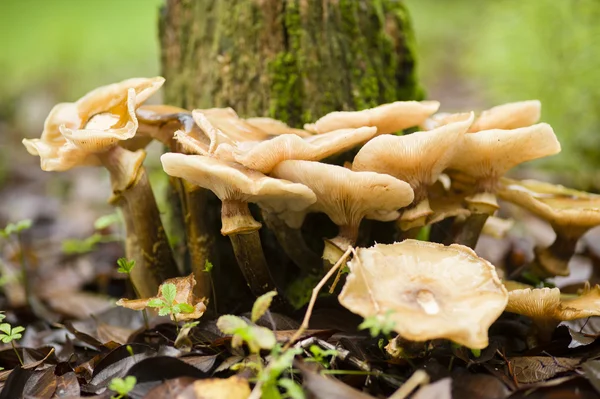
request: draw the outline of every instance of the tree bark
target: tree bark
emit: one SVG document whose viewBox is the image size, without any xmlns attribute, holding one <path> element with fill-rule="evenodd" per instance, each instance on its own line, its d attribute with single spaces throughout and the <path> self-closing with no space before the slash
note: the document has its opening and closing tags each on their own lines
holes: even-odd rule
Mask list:
<svg viewBox="0 0 600 399">
<path fill-rule="evenodd" d="M 266 116 L 277 118 L 297 128 L 332 111 L 362 109 L 397 100 L 421 100 L 424 94 L 416 79 L 414 40 L 408 14 L 402 1 L 394 0 L 167 0 L 160 17 L 160 37 L 162 53 L 162 74 L 166 78 L 164 103 L 188 109 L 220 107 L 232 107 L 241 117 Z M 232 306 L 241 305 L 240 294 L 249 292 L 245 286 L 233 280 L 240 277 L 239 271 L 230 269 L 235 263 L 229 243 L 217 237 L 216 242 L 220 264 L 215 266 L 214 278 L 220 311 L 235 311 Z M 219 203 L 213 198 L 205 208 L 206 220 L 212 220 L 214 235 L 219 237 Z M 274 274 L 286 275 L 284 265 L 278 264 Z M 262 230 L 263 247 L 275 248 L 275 244 L 264 241 Z M 268 258 L 279 259 L 279 254 L 264 253 Z M 286 267 L 293 267 L 291 260 Z"/>
</svg>

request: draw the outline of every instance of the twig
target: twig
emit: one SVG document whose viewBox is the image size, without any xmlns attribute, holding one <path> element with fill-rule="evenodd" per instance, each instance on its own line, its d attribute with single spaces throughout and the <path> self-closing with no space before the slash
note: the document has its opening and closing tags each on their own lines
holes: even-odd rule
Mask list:
<svg viewBox="0 0 600 399">
<path fill-rule="evenodd" d="M 322 288 L 331 277 L 344 262 L 353 250 L 353 249 L 350 245 L 343 255 L 342 255 L 336 263 L 321 280 L 317 285 L 312 291 L 312 295 L 303 320 L 301 325 L 296 332 L 292 337 L 286 344 L 282 350 L 286 350 L 297 340 L 298 340 L 308 327 L 310 318 L 312 314 L 312 311 L 319 293 Z"/>
<path fill-rule="evenodd" d="M 396 391 L 388 399 L 404 399 L 415 389 L 419 386 L 428 384 L 430 380 L 429 375 L 425 371 L 421 370 L 416 370 L 410 378 Z"/>
</svg>

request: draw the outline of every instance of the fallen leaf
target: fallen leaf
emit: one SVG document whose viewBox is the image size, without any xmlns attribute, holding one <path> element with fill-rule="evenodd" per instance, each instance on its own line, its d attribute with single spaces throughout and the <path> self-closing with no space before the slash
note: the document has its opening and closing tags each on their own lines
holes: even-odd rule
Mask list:
<svg viewBox="0 0 600 399">
<path fill-rule="evenodd" d="M 247 380 L 234 376 L 233 376 L 226 379 L 214 378 L 209 378 L 196 381 L 179 394 L 176 399 L 245 399 L 249 397 L 251 392 L 250 387 Z"/>
<path fill-rule="evenodd" d="M 447 377 L 430 384 L 424 386 L 419 389 L 411 399 L 452 399 L 452 378 Z"/>
<path fill-rule="evenodd" d="M 561 358 L 546 356 L 533 356 L 529 357 L 516 357 L 508 359 L 510 360 L 515 377 L 519 383 L 532 383 L 547 380 L 553 377 L 557 374 L 573 370 L 581 363 L 581 359 L 565 358 Z"/>
</svg>

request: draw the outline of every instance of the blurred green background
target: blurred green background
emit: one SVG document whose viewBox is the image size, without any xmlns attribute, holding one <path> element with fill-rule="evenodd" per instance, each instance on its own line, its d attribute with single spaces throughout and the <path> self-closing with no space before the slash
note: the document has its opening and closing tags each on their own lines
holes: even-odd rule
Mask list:
<svg viewBox="0 0 600 399">
<path fill-rule="evenodd" d="M 600 26 L 600 0 L 405 0 L 413 19 L 418 45 L 419 73 L 430 98 L 442 101 L 442 110 L 479 110 L 504 102 L 538 98 L 543 103 L 543 120 L 552 124 L 563 145 L 563 154 L 537 165 L 568 177 L 571 184 L 590 189 L 600 187 Z M 19 144 L 21 138 L 39 136 L 44 118 L 54 103 L 74 100 L 94 87 L 132 76 L 151 76 L 159 73 L 159 52 L 157 40 L 157 19 L 162 0 L 0 0 L 0 35 L 1 39 L 0 66 L 0 170 L 19 162 L 26 152 Z M 18 159 L 9 163 L 9 153 Z"/>
</svg>

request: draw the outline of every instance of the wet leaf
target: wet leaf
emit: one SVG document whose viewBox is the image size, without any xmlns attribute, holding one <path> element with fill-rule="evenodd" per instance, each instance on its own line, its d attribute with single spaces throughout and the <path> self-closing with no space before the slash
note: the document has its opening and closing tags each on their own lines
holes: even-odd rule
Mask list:
<svg viewBox="0 0 600 399">
<path fill-rule="evenodd" d="M 170 379 L 159 385 L 149 390 L 147 394 L 144 397 L 144 399 L 156 399 L 175 398 L 179 398 L 179 394 L 183 392 L 185 388 L 192 384 L 196 380 L 191 377 L 179 377 L 181 378 Z"/>
<path fill-rule="evenodd" d="M 294 361 L 294 367 L 301 371 L 303 378 L 303 387 L 316 399 L 373 399 L 373 397 L 357 390 L 347 385 L 340 381 L 333 378 L 323 376 L 317 373 L 300 361 Z"/>
<path fill-rule="evenodd" d="M 588 317 L 590 318 L 585 318 L 568 321 L 563 321 L 558 325 L 567 327 L 572 339 L 571 343 L 569 344 L 569 348 L 574 348 L 591 344 L 600 336 L 600 317 Z"/>
<path fill-rule="evenodd" d="M 581 365 L 582 370 L 585 376 L 600 395 L 600 360 L 589 360 Z"/>
<path fill-rule="evenodd" d="M 452 379 L 447 377 L 430 384 L 424 386 L 419 389 L 411 399 L 452 399 Z"/>
<path fill-rule="evenodd" d="M 76 374 L 73 372 L 69 372 L 56 377 L 56 385 L 55 396 L 58 398 L 71 397 L 80 396 L 80 388 L 78 380 Z"/>
<path fill-rule="evenodd" d="M 32 397 L 42 399 L 48 399 L 52 397 L 57 387 L 57 381 L 54 372 L 54 366 L 41 371 L 35 371 L 27 381 L 23 390 L 23 395 L 26 397 Z"/>
<path fill-rule="evenodd" d="M 497 378 L 490 375 L 480 373 L 474 374 L 467 372 L 463 372 L 461 373 L 456 373 L 452 375 L 453 382 L 452 387 L 452 393 L 454 398 L 485 399 L 502 399 L 507 398 L 510 392 L 504 383 Z"/>
<path fill-rule="evenodd" d="M 517 357 L 509 359 L 511 363 L 515 377 L 519 383 L 532 383 L 546 380 L 551 378 L 560 373 L 573 370 L 581 363 L 581 359 L 561 358 L 546 356 L 532 356 L 530 357 Z"/>
</svg>

